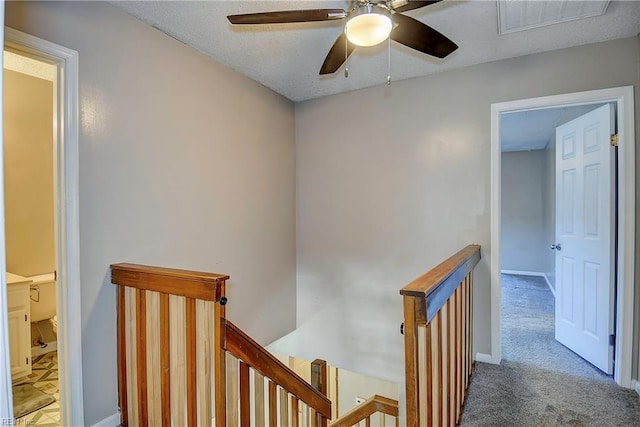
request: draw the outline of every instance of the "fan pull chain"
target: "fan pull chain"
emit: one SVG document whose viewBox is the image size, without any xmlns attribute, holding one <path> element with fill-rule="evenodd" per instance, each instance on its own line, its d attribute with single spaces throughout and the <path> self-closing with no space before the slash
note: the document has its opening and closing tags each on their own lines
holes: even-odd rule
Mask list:
<svg viewBox="0 0 640 427">
<path fill-rule="evenodd" d="M 347 30 L 346 21 L 345 23 L 345 27 L 344 31 L 345 35 L 345 64 L 344 77 L 347 78 L 349 77 L 348 60 L 348 43 Z"/>
<path fill-rule="evenodd" d="M 387 81 L 387 85 L 390 85 L 391 83 L 391 53 L 390 46 L 390 35 L 388 38 L 388 70 Z"/>
</svg>

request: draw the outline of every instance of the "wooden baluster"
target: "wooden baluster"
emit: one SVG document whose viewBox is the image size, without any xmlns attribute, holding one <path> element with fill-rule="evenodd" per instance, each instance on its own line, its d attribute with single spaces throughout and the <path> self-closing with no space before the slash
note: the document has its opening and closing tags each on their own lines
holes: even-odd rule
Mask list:
<svg viewBox="0 0 640 427">
<path fill-rule="evenodd" d="M 264 386 L 265 378 L 261 374 L 254 370 L 255 375 L 254 382 L 254 395 L 255 393 L 254 402 L 254 412 L 255 424 L 260 427 L 265 426 L 265 401 Z"/>
<path fill-rule="evenodd" d="M 417 351 L 419 363 L 417 367 L 417 375 L 416 382 L 418 385 L 418 400 L 417 409 L 419 414 L 426 413 L 432 405 L 430 398 L 433 385 L 429 382 L 428 367 L 428 359 L 433 350 L 429 344 L 429 330 L 431 325 L 421 325 L 417 327 Z M 419 416 L 419 427 L 431 426 L 427 424 L 428 416 Z"/>
<path fill-rule="evenodd" d="M 250 408 L 251 398 L 250 394 L 249 371 L 249 366 L 241 361 L 240 360 L 239 366 L 240 388 L 239 392 L 240 404 L 240 426 L 245 427 L 250 427 Z"/>
<path fill-rule="evenodd" d="M 227 418 L 228 426 L 237 427 L 239 423 L 239 416 L 238 412 L 239 408 L 239 365 L 238 367 L 239 360 L 229 353 L 227 353 L 227 358 L 226 365 L 227 371 L 226 400 Z"/>
<path fill-rule="evenodd" d="M 137 375 L 138 352 L 137 347 L 138 343 L 137 338 L 137 289 L 131 288 L 125 289 L 126 327 L 126 352 L 127 380 L 128 387 L 127 391 L 128 423 L 129 426 L 139 426 L 138 382 Z"/>
<path fill-rule="evenodd" d="M 212 397 L 212 382 L 215 369 L 212 365 L 212 361 L 215 351 L 213 347 L 215 342 L 213 335 L 214 331 L 214 321 L 213 314 L 215 301 L 196 300 L 196 317 L 197 321 L 196 325 L 197 337 L 196 345 L 197 353 L 196 363 L 197 379 L 197 425 L 210 427 L 213 416 Z"/>
<path fill-rule="evenodd" d="M 118 399 L 121 412 L 121 421 L 124 426 L 128 426 L 128 413 L 127 390 L 127 371 L 126 354 L 127 350 L 126 341 L 126 311 L 125 286 L 117 286 L 117 293 L 118 300 L 117 307 L 117 328 L 118 350 Z"/>
<path fill-rule="evenodd" d="M 365 420 L 365 425 L 366 427 L 370 427 L 370 416 L 368 416 Z"/>
<path fill-rule="evenodd" d="M 462 316 L 462 355 L 461 353 L 463 367 L 462 371 L 463 373 L 462 382 L 463 402 L 466 396 L 466 387 L 468 375 L 467 353 L 468 349 L 467 344 L 467 337 L 468 333 L 467 324 L 468 321 L 467 316 L 466 306 L 467 296 L 467 278 L 465 277 L 461 290 L 462 300 L 462 310 L 461 308 Z"/>
<path fill-rule="evenodd" d="M 473 360 L 474 356 L 473 351 L 473 272 L 470 272 L 468 278 L 469 276 L 469 364 L 471 367 L 471 371 L 469 374 L 473 374 Z"/>
<path fill-rule="evenodd" d="M 145 329 L 147 349 L 146 354 L 147 396 L 148 397 L 147 404 L 148 425 L 153 426 L 158 426 L 162 425 L 162 413 L 163 409 L 161 405 L 162 393 L 161 379 L 162 375 L 161 362 L 161 357 L 160 308 L 160 293 L 152 291 L 146 291 L 146 325 Z"/>
<path fill-rule="evenodd" d="M 450 311 L 450 306 L 448 302 L 441 308 L 441 313 L 440 320 L 442 324 L 443 339 L 441 343 L 444 352 L 443 355 L 443 380 L 441 385 L 443 394 L 445 392 L 445 400 L 443 403 L 443 418 L 441 422 L 441 426 L 449 426 L 451 417 L 451 405 L 452 399 L 450 381 L 452 370 L 450 360 L 450 319 L 449 315 Z"/>
<path fill-rule="evenodd" d="M 139 404 L 138 419 L 138 426 L 143 427 L 148 426 L 148 413 L 147 384 L 146 365 L 147 361 L 146 346 L 146 291 L 137 288 L 136 293 L 136 320 L 137 352 L 138 406 Z"/>
<path fill-rule="evenodd" d="M 269 427 L 278 427 L 277 424 L 277 386 L 275 382 L 269 381 L 269 391 L 268 389 L 269 397 Z"/>
<path fill-rule="evenodd" d="M 171 423 L 171 383 L 170 366 L 171 362 L 170 355 L 170 326 L 169 319 L 170 315 L 169 308 L 169 295 L 165 293 L 160 293 L 160 329 L 161 369 L 161 394 L 162 424 L 163 427 L 170 427 Z"/>
<path fill-rule="evenodd" d="M 280 388 L 280 397 L 279 401 L 280 405 L 280 421 L 279 425 L 283 427 L 289 427 L 289 405 L 288 392 L 284 389 Z"/>
<path fill-rule="evenodd" d="M 295 396 L 291 396 L 291 401 L 292 423 L 292 427 L 299 427 L 300 423 L 299 402 L 299 401 Z"/>
<path fill-rule="evenodd" d="M 185 302 L 186 298 L 173 295 L 169 295 L 169 310 L 170 316 L 169 320 L 170 338 L 170 366 L 171 388 L 170 392 L 171 408 L 170 417 L 171 415 L 172 425 L 184 426 L 186 423 L 186 410 L 185 406 L 186 384 L 186 358 L 186 341 L 184 332 L 186 327 L 185 312 Z"/>
<path fill-rule="evenodd" d="M 196 300 L 193 298 L 186 298 L 186 364 L 187 394 L 187 423 L 189 427 L 196 427 L 197 423 L 197 393 L 196 358 Z"/>
<path fill-rule="evenodd" d="M 456 367 L 456 399 L 457 403 L 456 408 L 456 425 L 459 419 L 460 409 L 462 407 L 461 382 L 462 377 L 461 366 L 461 332 L 460 325 L 461 327 L 460 298 L 460 288 L 458 287 L 454 294 L 456 323 L 455 324 L 456 345 L 455 349 Z"/>
<path fill-rule="evenodd" d="M 447 313 L 449 317 L 449 322 L 447 326 L 448 330 L 449 341 L 447 344 L 449 348 L 448 350 L 449 358 L 449 382 L 448 386 L 450 399 L 449 412 L 449 421 L 451 426 L 456 426 L 456 420 L 456 356 L 455 347 L 456 349 L 455 318 L 455 307 L 450 297 L 447 301 Z"/>
<path fill-rule="evenodd" d="M 436 363 L 437 375 L 437 382 L 439 390 L 437 402 L 438 420 L 439 425 L 444 425 L 443 420 L 444 413 L 443 384 L 443 354 L 442 350 L 443 346 L 442 321 L 442 310 L 440 310 L 432 322 L 435 321 L 436 333 L 436 338 L 435 342 L 438 348 Z"/>
</svg>

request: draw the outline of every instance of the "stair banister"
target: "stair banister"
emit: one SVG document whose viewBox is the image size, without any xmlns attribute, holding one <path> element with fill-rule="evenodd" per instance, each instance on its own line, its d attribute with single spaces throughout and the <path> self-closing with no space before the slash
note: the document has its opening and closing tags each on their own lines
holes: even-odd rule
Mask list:
<svg viewBox="0 0 640 427">
<path fill-rule="evenodd" d="M 403 296 L 404 318 L 406 401 L 407 427 L 426 426 L 430 427 L 455 426 L 459 422 L 473 366 L 473 276 L 472 271 L 481 258 L 480 245 L 469 245 L 400 290 Z"/>
<path fill-rule="evenodd" d="M 225 306 L 227 302 L 225 291 L 227 275 L 123 263 L 111 265 L 111 282 L 117 285 L 118 396 L 122 426 L 164 426 L 178 425 L 191 427 L 211 425 L 214 418 L 216 427 L 260 425 L 273 427 L 289 423 L 302 426 L 298 419 L 313 427 L 324 427 L 331 414 L 331 403 L 323 393 L 306 382 L 226 318 Z M 250 380 L 254 385 L 254 394 L 250 392 Z M 257 392 L 267 388 L 268 394 Z M 251 407 L 256 408 L 254 413 L 248 412 Z"/>
</svg>

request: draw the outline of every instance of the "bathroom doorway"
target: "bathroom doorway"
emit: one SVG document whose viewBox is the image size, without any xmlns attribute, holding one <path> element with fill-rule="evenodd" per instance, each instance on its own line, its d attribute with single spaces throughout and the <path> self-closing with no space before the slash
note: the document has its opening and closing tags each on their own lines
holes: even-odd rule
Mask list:
<svg viewBox="0 0 640 427">
<path fill-rule="evenodd" d="M 55 191 L 55 152 L 56 138 L 54 125 L 57 121 L 57 70 L 55 65 L 15 53 L 5 48 L 3 55 L 4 186 L 6 271 L 8 300 L 9 338 L 13 392 L 14 416 L 19 422 L 35 425 L 60 423 L 59 388 L 57 354 L 57 273 Z"/>
<path fill-rule="evenodd" d="M 0 290 L 7 295 L 8 347 L 1 350 L 10 363 L 11 385 L 2 378 L 1 389 L 11 388 L 9 403 L 15 424 L 45 425 L 83 425 L 79 258 L 78 180 L 78 53 L 10 28 L 5 28 L 3 83 L 3 161 L 0 166 L 3 179 L 4 197 L 0 197 L 0 211 L 5 217 L 5 240 L 0 242 L 0 256 L 6 259 L 6 273 L 0 281 Z"/>
</svg>

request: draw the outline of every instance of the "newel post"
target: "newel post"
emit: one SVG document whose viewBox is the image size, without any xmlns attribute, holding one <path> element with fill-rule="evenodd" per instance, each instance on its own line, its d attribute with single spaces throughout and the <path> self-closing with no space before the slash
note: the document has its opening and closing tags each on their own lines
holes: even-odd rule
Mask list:
<svg viewBox="0 0 640 427">
<path fill-rule="evenodd" d="M 328 378 L 327 373 L 327 362 L 320 359 L 316 359 L 311 364 L 311 383 L 314 388 L 326 396 L 327 394 L 327 382 Z M 318 427 L 327 427 L 329 421 L 319 413 L 315 412 L 314 417 L 315 425 Z"/>
</svg>

